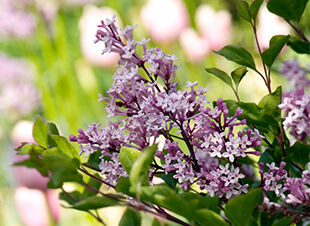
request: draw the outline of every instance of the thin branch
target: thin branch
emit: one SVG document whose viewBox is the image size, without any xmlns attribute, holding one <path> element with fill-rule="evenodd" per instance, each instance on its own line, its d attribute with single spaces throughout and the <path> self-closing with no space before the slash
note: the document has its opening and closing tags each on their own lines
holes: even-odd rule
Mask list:
<svg viewBox="0 0 310 226">
<path fill-rule="evenodd" d="M 77 169 L 89 176 L 92 177 L 92 178 L 97 180 L 107 185 L 108 186 L 109 186 L 115 189 L 116 187 L 113 185 L 107 182 L 102 179 L 95 176 L 89 173 L 86 169 L 82 168 Z"/>
<path fill-rule="evenodd" d="M 287 19 L 284 20 L 294 29 L 294 30 L 304 41 L 309 42 L 309 41 L 306 37 L 303 32 L 294 25 Z"/>
</svg>

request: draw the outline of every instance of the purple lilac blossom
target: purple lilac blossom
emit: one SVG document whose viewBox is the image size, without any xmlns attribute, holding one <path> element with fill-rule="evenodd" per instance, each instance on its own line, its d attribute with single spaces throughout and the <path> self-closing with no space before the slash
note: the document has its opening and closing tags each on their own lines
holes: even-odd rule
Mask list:
<svg viewBox="0 0 310 226">
<path fill-rule="evenodd" d="M 304 92 L 303 87 L 299 86 L 296 91 L 291 92 L 284 94 L 282 98 L 282 102 L 278 107 L 284 112 L 285 116 L 283 124 L 285 130 L 290 130 L 290 134 L 292 134 L 296 139 L 300 141 L 304 141 L 310 133 L 310 95 L 305 93 Z"/>
<path fill-rule="evenodd" d="M 237 117 L 243 112 L 238 108 L 233 116 L 229 118 L 229 112 L 226 105 L 222 99 L 217 100 L 217 106 L 212 110 L 204 106 L 208 103 L 206 96 L 207 89 L 197 85 L 197 82 L 188 82 L 185 90 L 179 90 L 175 81 L 176 71 L 178 67 L 174 62 L 176 57 L 165 54 L 160 48 L 152 48 L 148 49 L 146 45 L 148 40 L 143 39 L 137 42 L 133 38 L 133 27 L 128 26 L 123 29 L 118 30 L 115 24 L 115 17 L 111 20 L 101 21 L 97 35 L 97 42 L 104 42 L 105 46 L 103 53 L 110 52 L 118 53 L 120 57 L 114 77 L 114 82 L 111 89 L 107 93 L 108 97 L 100 94 L 99 101 L 106 101 L 109 117 L 122 115 L 123 119 L 100 129 L 95 123 L 86 130 L 78 129 L 79 136 L 71 135 L 70 140 L 80 144 L 81 154 L 85 152 L 86 156 L 100 150 L 102 160 L 99 166 L 106 178 L 115 186 L 120 176 L 128 176 L 118 160 L 118 155 L 121 147 L 126 146 L 141 150 L 157 142 L 162 136 L 166 139 L 163 151 L 157 151 L 156 157 L 162 160 L 163 164 L 154 166 L 154 170 L 151 169 L 151 175 L 158 170 L 164 173 L 171 173 L 183 189 L 187 190 L 193 183 L 198 185 L 212 196 L 217 195 L 228 198 L 247 192 L 248 184 L 242 184 L 241 179 L 245 177 L 240 168 L 233 166 L 239 158 L 244 158 L 249 154 L 259 155 L 259 153 L 248 149 L 261 145 L 261 137 L 257 132 L 249 129 L 235 133 L 245 125 L 245 120 L 238 121 Z M 184 142 L 189 152 L 181 151 L 180 142 Z M 137 48 L 141 48 L 143 52 L 141 57 L 137 52 Z"/>
<path fill-rule="evenodd" d="M 307 164 L 308 169 L 303 170 L 301 178 L 291 177 L 288 176 L 287 172 L 284 168 L 286 164 L 283 162 L 280 163 L 280 167 L 276 167 L 274 162 L 270 164 L 266 164 L 269 168 L 267 172 L 263 171 L 264 164 L 260 162 L 260 166 L 261 184 L 263 189 L 264 195 L 263 208 L 269 209 L 276 208 L 286 210 L 285 204 L 291 205 L 293 207 L 301 206 L 306 207 L 310 205 L 310 161 Z M 275 192 L 276 196 L 281 197 L 283 202 L 276 203 L 270 202 L 266 195 L 267 191 Z"/>
<path fill-rule="evenodd" d="M 25 60 L 14 58 L 9 57 L 5 55 L 0 55 L 0 112 L 6 114 L 13 113 L 21 115 L 26 115 L 30 113 L 39 106 L 39 98 L 38 93 L 33 83 L 33 76 L 31 68 L 29 64 Z"/>
<path fill-rule="evenodd" d="M 297 86 L 309 87 L 310 85 L 310 81 L 305 74 L 310 73 L 310 70 L 308 69 L 301 68 L 298 60 L 288 60 L 283 63 L 284 64 L 280 67 L 279 71 L 281 74 L 287 76 L 289 80 L 294 86 L 299 87 Z"/>
</svg>

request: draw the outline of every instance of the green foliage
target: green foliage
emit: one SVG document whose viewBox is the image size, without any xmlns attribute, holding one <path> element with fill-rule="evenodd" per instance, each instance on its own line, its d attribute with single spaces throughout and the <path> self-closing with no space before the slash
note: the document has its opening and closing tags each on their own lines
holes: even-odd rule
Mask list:
<svg viewBox="0 0 310 226">
<path fill-rule="evenodd" d="M 138 192 L 139 194 L 140 188 L 140 187 L 144 185 L 148 185 L 149 181 L 148 179 L 149 177 L 149 168 L 157 149 L 157 148 L 156 144 L 151 147 L 146 147 L 139 156 L 132 166 L 130 171 L 130 175 L 131 191 L 134 192 Z"/>
<path fill-rule="evenodd" d="M 230 77 L 225 72 L 220 70 L 216 68 L 206 68 L 206 71 L 214 75 L 223 81 L 228 85 L 231 87 L 232 87 L 232 82 Z"/>
<path fill-rule="evenodd" d="M 215 213 L 219 213 L 218 204 L 218 197 L 206 197 L 192 193 L 188 192 L 182 194 L 178 194 L 172 189 L 165 185 L 157 185 L 152 187 L 142 187 L 140 196 L 142 201 L 147 202 L 153 203 L 157 205 L 161 206 L 186 218 L 189 220 L 196 220 L 194 214 L 196 210 L 207 209 Z"/>
<path fill-rule="evenodd" d="M 262 54 L 262 58 L 265 64 L 269 67 L 271 67 L 275 60 L 278 55 L 284 46 L 288 41 L 290 37 L 289 35 L 285 36 L 286 35 L 275 35 L 277 36 L 273 36 L 269 44 L 269 49 L 265 50 Z"/>
<path fill-rule="evenodd" d="M 32 134 L 35 141 L 44 148 L 47 148 L 48 144 L 48 137 L 47 139 L 48 131 L 48 125 L 44 122 L 40 116 L 37 116 L 37 117 L 34 123 L 33 128 L 33 132 Z"/>
<path fill-rule="evenodd" d="M 232 223 L 237 226 L 243 226 L 248 225 L 251 221 L 252 215 L 254 211 L 256 205 L 260 205 L 262 201 L 262 193 L 261 189 L 253 189 L 246 194 L 237 196 L 229 200 L 225 208 L 225 214 Z"/>
<path fill-rule="evenodd" d="M 141 153 L 141 152 L 136 149 L 127 147 L 122 147 L 120 151 L 119 158 L 120 161 L 122 165 L 125 169 L 128 174 L 129 174 L 133 164 L 137 160 Z"/>
<path fill-rule="evenodd" d="M 257 14 L 263 2 L 263 0 L 255 0 L 251 3 L 250 8 L 251 17 L 254 19 L 252 20 L 256 20 Z"/>
<path fill-rule="evenodd" d="M 310 154 L 310 145 L 304 144 L 300 142 L 295 142 L 291 147 L 286 150 L 286 162 L 292 162 L 290 161 L 296 162 L 302 164 L 302 166 L 304 166 L 309 162 Z"/>
<path fill-rule="evenodd" d="M 288 20 L 299 21 L 306 7 L 308 0 L 293 0 L 295 1 L 289 0 L 269 0 L 267 3 L 267 7 L 269 11 L 275 14 Z"/>
<path fill-rule="evenodd" d="M 197 222 L 202 226 L 224 226 L 228 225 L 223 219 L 220 215 L 208 209 L 199 209 L 201 210 L 197 210 L 194 217 Z"/>
<path fill-rule="evenodd" d="M 213 51 L 216 53 L 223 56 L 228 60 L 235 62 L 239 64 L 250 68 L 254 70 L 256 70 L 255 64 L 252 56 L 249 52 L 242 47 L 238 46 L 228 45 L 218 51 Z"/>
<path fill-rule="evenodd" d="M 245 75 L 246 75 L 247 71 L 246 67 L 242 66 L 243 67 L 238 67 L 238 68 L 231 72 L 231 76 L 236 86 L 236 88 L 238 87 L 241 81 Z"/>
<path fill-rule="evenodd" d="M 84 199 L 73 204 L 70 208 L 85 211 L 107 207 L 118 205 L 119 205 L 118 201 L 112 199 L 104 196 L 91 196 Z"/>
<path fill-rule="evenodd" d="M 237 9 L 238 11 L 240 16 L 245 20 L 251 23 L 251 14 L 249 5 L 246 1 L 242 0 L 238 0 L 236 1 Z"/>
<path fill-rule="evenodd" d="M 137 226 L 141 225 L 141 217 L 140 213 L 136 212 L 129 208 L 127 208 L 120 221 L 119 226 Z"/>
<path fill-rule="evenodd" d="M 310 42 L 305 41 L 295 38 L 294 39 L 290 39 L 287 44 L 297 53 L 304 54 L 310 54 Z"/>
</svg>

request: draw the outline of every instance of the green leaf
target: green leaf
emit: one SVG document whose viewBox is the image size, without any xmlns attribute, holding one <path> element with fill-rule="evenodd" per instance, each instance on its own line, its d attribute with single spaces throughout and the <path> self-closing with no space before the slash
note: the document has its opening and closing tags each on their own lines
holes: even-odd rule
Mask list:
<svg viewBox="0 0 310 226">
<path fill-rule="evenodd" d="M 186 192 L 184 193 L 178 195 L 178 196 L 181 200 L 185 202 L 194 209 L 208 209 L 218 213 L 220 212 L 219 205 L 219 198 L 216 196 L 212 197 L 208 197 L 190 192 Z"/>
<path fill-rule="evenodd" d="M 307 145 L 300 142 L 295 142 L 293 146 L 286 150 L 286 162 L 288 162 L 293 161 L 293 162 L 302 164 L 303 166 L 307 164 L 309 162 L 310 152 L 310 145 Z"/>
<path fill-rule="evenodd" d="M 272 93 L 267 95 L 262 98 L 258 105 L 261 109 L 262 107 L 262 114 L 272 116 L 272 118 L 276 119 L 276 121 L 280 121 L 281 117 L 281 111 L 278 107 L 279 104 L 281 104 L 282 90 L 281 86 L 280 86 Z"/>
<path fill-rule="evenodd" d="M 249 224 L 256 205 L 260 205 L 262 200 L 263 195 L 261 189 L 253 189 L 246 194 L 237 196 L 228 201 L 227 205 L 225 207 L 225 214 L 227 218 L 231 221 L 233 225 L 240 226 L 244 226 Z"/>
<path fill-rule="evenodd" d="M 119 204 L 118 202 L 114 200 L 104 196 L 92 196 L 78 202 L 71 206 L 71 208 L 72 208 L 80 210 L 85 211 L 107 207 L 114 206 Z"/>
<path fill-rule="evenodd" d="M 16 149 L 18 151 L 17 155 L 26 155 L 31 153 L 32 151 L 38 154 L 41 154 L 44 150 L 43 148 L 35 144 L 25 143 L 24 143 Z"/>
<path fill-rule="evenodd" d="M 232 83 L 231 79 L 225 72 L 220 70 L 216 68 L 206 68 L 205 70 L 210 73 L 214 75 L 223 81 L 231 87 L 232 87 Z"/>
<path fill-rule="evenodd" d="M 152 147 L 146 147 L 146 148 L 142 150 L 142 152 L 138 158 L 134 163 L 130 171 L 130 182 L 132 187 L 132 192 L 139 192 L 139 188 L 143 185 L 148 185 L 149 177 L 149 171 L 150 165 L 155 154 L 157 149 L 157 145 L 153 145 Z"/>
<path fill-rule="evenodd" d="M 59 135 L 59 132 L 57 127 L 54 123 L 50 122 L 47 123 L 48 125 L 49 134 Z"/>
<path fill-rule="evenodd" d="M 239 13 L 240 16 L 245 20 L 251 23 L 251 16 L 250 12 L 249 5 L 246 1 L 242 0 L 237 0 L 236 3 L 237 9 Z"/>
<path fill-rule="evenodd" d="M 307 4 L 308 0 L 269 0 L 267 3 L 267 7 L 269 11 L 288 20 L 293 20 L 298 22 L 300 19 L 302 15 Z"/>
<path fill-rule="evenodd" d="M 278 55 L 282 49 L 289 39 L 290 37 L 289 35 L 285 36 L 286 35 L 276 35 L 271 38 L 269 45 L 269 49 L 265 50 L 262 54 L 262 58 L 265 64 L 269 67 L 271 67 L 275 60 Z"/>
<path fill-rule="evenodd" d="M 62 191 L 59 195 L 60 200 L 63 200 L 67 202 L 68 204 L 73 205 L 79 201 L 84 198 L 82 194 L 83 193 L 81 193 L 77 191 L 70 192 L 66 192 L 66 193 Z"/>
<path fill-rule="evenodd" d="M 76 159 L 71 159 L 71 158 L 64 155 L 45 155 L 43 159 L 43 164 L 50 172 L 50 179 L 48 183 L 48 187 L 51 188 L 58 188 L 62 187 L 63 183 L 66 182 L 72 182 L 83 183 L 83 179 L 81 174 L 79 174 L 77 170 L 79 166 L 78 164 L 78 160 Z"/>
<path fill-rule="evenodd" d="M 83 197 L 87 197 L 95 195 L 99 192 L 96 191 L 99 191 L 102 184 L 102 182 L 97 180 L 98 179 L 95 179 L 91 177 L 90 177 L 87 183 L 88 186 L 94 188 L 94 190 L 90 190 L 86 188 L 84 188 L 83 194 L 82 192 Z M 95 177 L 100 178 L 100 175 L 97 173 L 95 173 L 94 176 L 97 176 Z"/>
<path fill-rule="evenodd" d="M 304 40 L 295 39 L 293 40 L 289 40 L 287 44 L 296 52 L 302 54 L 310 54 L 310 42 L 302 41 Z"/>
<path fill-rule="evenodd" d="M 70 157 L 72 157 L 79 158 L 78 153 L 78 151 L 69 143 L 65 137 L 57 135 L 48 135 L 51 139 L 52 140 L 56 143 L 57 147 Z"/>
<path fill-rule="evenodd" d="M 220 215 L 208 209 L 199 209 L 201 210 L 197 210 L 194 215 L 195 220 L 202 226 L 228 226 L 228 225 Z"/>
<path fill-rule="evenodd" d="M 161 177 L 166 183 L 170 188 L 175 189 L 175 188 L 177 184 L 177 181 L 174 177 L 173 179 L 174 174 L 173 173 L 169 173 L 167 174 L 163 174 Z"/>
<path fill-rule="evenodd" d="M 44 148 L 47 148 L 48 146 L 48 138 L 47 140 L 48 132 L 48 126 L 42 119 L 39 115 L 38 115 L 34 123 L 32 133 L 34 139 L 38 144 Z"/>
<path fill-rule="evenodd" d="M 42 160 L 40 159 L 36 156 L 31 156 L 30 158 L 19 162 L 14 163 L 13 165 L 16 166 L 27 166 L 25 167 L 36 169 L 42 176 L 47 177 L 48 175 L 48 171 L 44 165 L 42 164 Z"/>
<path fill-rule="evenodd" d="M 137 226 L 141 225 L 141 217 L 140 213 L 133 210 L 129 208 L 127 208 L 122 217 L 119 223 L 119 226 Z"/>
<path fill-rule="evenodd" d="M 287 217 L 283 217 L 278 220 L 273 222 L 272 226 L 290 226 L 291 218 L 290 216 L 285 216 Z"/>
<path fill-rule="evenodd" d="M 130 192 L 130 183 L 129 178 L 125 177 L 120 177 L 118 182 L 116 186 L 116 191 L 119 192 L 120 192 L 133 197 L 133 193 Z"/>
<path fill-rule="evenodd" d="M 256 0 L 252 2 L 250 6 L 250 12 L 253 19 L 255 20 L 258 12 L 260 8 L 262 3 L 263 3 L 263 0 Z"/>
<path fill-rule="evenodd" d="M 126 147 L 122 147 L 119 154 L 119 159 L 122 165 L 128 174 L 129 174 L 133 164 L 137 160 L 141 153 L 142 152 L 138 150 L 133 148 Z"/>
<path fill-rule="evenodd" d="M 147 187 L 145 186 L 141 188 L 141 200 L 153 203 L 176 213 L 188 219 L 193 219 L 193 211 L 195 207 L 180 198 L 176 193 L 176 192 L 167 186 L 163 184 L 159 185 L 156 185 L 152 187 Z"/>
<path fill-rule="evenodd" d="M 231 73 L 232 78 L 237 88 L 239 85 L 239 84 L 245 75 L 246 75 L 247 71 L 246 67 L 242 66 L 243 67 L 239 67 L 232 72 Z"/>
<path fill-rule="evenodd" d="M 223 56 L 227 59 L 231 61 L 235 62 L 241 65 L 246 66 L 253 69 L 254 70 L 256 70 L 255 65 L 253 58 L 249 52 L 243 48 L 238 46 L 227 45 L 225 47 L 218 51 L 213 51 L 216 53 Z"/>
</svg>

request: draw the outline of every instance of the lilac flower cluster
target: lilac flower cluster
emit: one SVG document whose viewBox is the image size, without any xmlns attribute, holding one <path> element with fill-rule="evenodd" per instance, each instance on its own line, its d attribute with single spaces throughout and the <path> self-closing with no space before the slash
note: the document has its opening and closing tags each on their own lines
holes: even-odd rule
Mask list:
<svg viewBox="0 0 310 226">
<path fill-rule="evenodd" d="M 296 91 L 291 92 L 283 95 L 282 102 L 279 107 L 285 114 L 285 118 L 283 124 L 285 130 L 291 129 L 290 132 L 297 140 L 304 141 L 310 133 L 310 94 L 305 94 L 303 89 L 300 85 Z"/>
<path fill-rule="evenodd" d="M 301 68 L 298 60 L 288 60 L 283 63 L 284 64 L 280 67 L 279 72 L 282 74 L 288 77 L 289 81 L 295 86 L 297 87 L 298 86 L 309 87 L 310 85 L 310 81 L 305 74 L 310 73 L 310 69 L 302 68 Z"/>
<path fill-rule="evenodd" d="M 117 67 L 112 88 L 107 92 L 108 96 L 100 95 L 99 101 L 106 101 L 109 117 L 116 116 L 123 116 L 121 120 L 100 129 L 95 123 L 86 130 L 80 129 L 77 137 L 73 135 L 69 139 L 80 144 L 81 154 L 85 153 L 85 157 L 97 151 L 102 153 L 100 167 L 105 178 L 115 186 L 120 176 L 128 176 L 118 159 L 118 155 L 121 147 L 125 146 L 142 150 L 163 138 L 166 140 L 163 150 L 158 150 L 152 166 L 151 175 L 158 173 L 172 174 L 180 186 L 186 190 L 193 184 L 199 185 L 202 190 L 206 190 L 211 196 L 217 195 L 228 198 L 247 192 L 248 184 L 243 184 L 241 180 L 245 177 L 238 165 L 238 158 L 244 158 L 249 154 L 260 155 L 257 151 L 248 149 L 262 145 L 259 133 L 250 129 L 243 131 L 239 127 L 245 126 L 245 120 L 240 121 L 236 118 L 242 114 L 242 110 L 238 108 L 234 115 L 230 117 L 228 109 L 222 98 L 218 100 L 216 106 L 213 110 L 205 106 L 208 102 L 206 96 L 207 89 L 197 85 L 197 81 L 193 83 L 188 82 L 186 87 L 183 91 L 178 89 L 175 81 L 176 71 L 178 66 L 174 64 L 176 57 L 166 54 L 159 48 L 146 48 L 148 40 L 134 41 L 133 36 L 133 27 L 128 26 L 123 29 L 118 30 L 114 19 L 102 21 L 97 32 L 97 42 L 103 41 L 105 45 L 103 52 L 117 52 L 120 57 Z M 186 150 L 180 148 L 182 143 L 186 145 Z M 140 48 L 142 55 L 138 54 Z"/>
<path fill-rule="evenodd" d="M 276 167 L 274 162 L 270 164 L 266 164 L 268 168 L 269 168 L 267 172 L 263 171 L 264 164 L 260 162 L 260 166 L 261 184 L 263 189 L 264 195 L 263 208 L 274 211 L 282 211 L 289 215 L 300 215 L 307 214 L 307 209 L 305 213 L 304 213 L 301 208 L 300 212 L 288 211 L 287 204 L 294 208 L 298 207 L 305 208 L 309 207 L 310 203 L 310 161 L 307 165 L 308 169 L 302 171 L 301 178 L 293 177 L 289 177 L 287 172 L 284 168 L 287 163 L 281 162 L 280 167 Z M 271 202 L 266 195 L 267 190 L 268 191 L 274 192 L 277 196 L 282 198 L 283 202 Z"/>
</svg>

